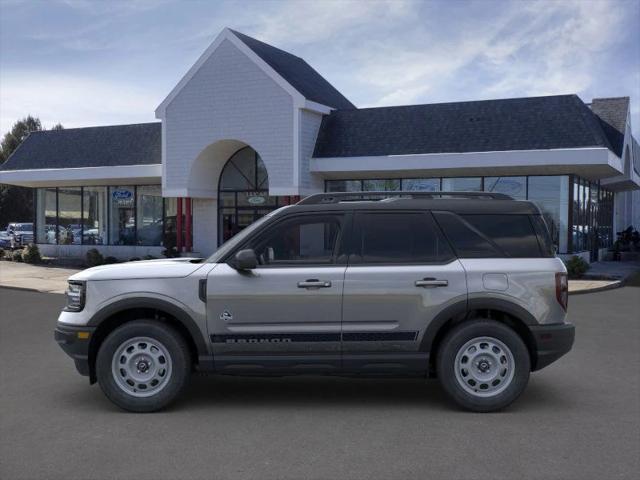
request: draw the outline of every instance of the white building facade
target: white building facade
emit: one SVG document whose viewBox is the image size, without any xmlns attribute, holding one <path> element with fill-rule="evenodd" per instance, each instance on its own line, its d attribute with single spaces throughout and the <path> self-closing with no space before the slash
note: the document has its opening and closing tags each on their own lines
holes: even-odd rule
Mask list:
<svg viewBox="0 0 640 480">
<path fill-rule="evenodd" d="M 628 98 L 596 99 L 588 105 L 574 95 L 365 109 L 358 109 L 301 58 L 226 28 L 156 109 L 157 123 L 33 132 L 0 169 L 0 182 L 34 188 L 36 241 L 46 255 L 82 256 L 92 247 L 118 258 L 157 256 L 169 247 L 198 256 L 208 256 L 224 241 L 265 213 L 309 194 L 325 191 L 417 190 L 440 191 L 468 190 L 500 192 L 537 202 L 545 215 L 560 254 L 580 254 L 594 261 L 614 243 L 615 232 L 631 225 L 640 226 L 640 149 L 631 132 Z"/>
</svg>

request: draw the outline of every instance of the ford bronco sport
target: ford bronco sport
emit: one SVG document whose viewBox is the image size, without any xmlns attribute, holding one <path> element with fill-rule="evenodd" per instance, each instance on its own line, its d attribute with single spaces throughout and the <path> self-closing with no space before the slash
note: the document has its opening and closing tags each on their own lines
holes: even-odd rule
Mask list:
<svg viewBox="0 0 640 480">
<path fill-rule="evenodd" d="M 448 396 L 464 408 L 482 412 L 498 410 L 512 403 L 525 390 L 530 372 L 541 369 L 571 350 L 575 328 L 566 321 L 568 287 L 565 267 L 555 254 L 542 214 L 534 204 L 498 194 L 459 192 L 371 192 L 316 194 L 261 218 L 224 244 L 208 260 L 184 258 L 133 262 L 87 269 L 69 278 L 66 307 L 59 317 L 54 338 L 74 360 L 78 371 L 100 385 L 109 400 L 128 411 L 145 412 L 162 409 L 179 395 L 194 370 L 234 375 L 326 374 L 437 377 Z"/>
</svg>

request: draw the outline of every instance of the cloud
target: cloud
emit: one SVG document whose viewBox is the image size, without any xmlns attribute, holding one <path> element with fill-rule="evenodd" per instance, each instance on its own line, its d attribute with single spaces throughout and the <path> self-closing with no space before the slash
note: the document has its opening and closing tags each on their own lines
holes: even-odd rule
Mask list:
<svg viewBox="0 0 640 480">
<path fill-rule="evenodd" d="M 60 122 L 67 128 L 111 124 L 121 124 L 154 121 L 153 110 L 163 97 L 146 90 L 141 86 L 136 87 L 134 82 L 123 85 L 88 77 L 80 77 L 73 75 L 52 75 L 45 72 L 28 71 L 4 75 L 0 87 L 0 132 L 8 131 L 16 120 L 30 114 L 40 118 L 46 129 Z"/>
</svg>

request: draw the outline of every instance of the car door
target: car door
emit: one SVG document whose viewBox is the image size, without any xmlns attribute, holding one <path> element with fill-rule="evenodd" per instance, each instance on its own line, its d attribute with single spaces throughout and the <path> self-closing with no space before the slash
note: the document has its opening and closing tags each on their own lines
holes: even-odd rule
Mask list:
<svg viewBox="0 0 640 480">
<path fill-rule="evenodd" d="M 219 264 L 210 272 L 207 282 L 207 319 L 216 368 L 221 371 L 332 371 L 340 368 L 341 303 L 346 262 L 346 257 L 340 255 L 341 244 L 348 218 L 346 214 L 309 213 L 288 216 L 241 245 L 239 249 L 253 248 L 259 261 L 257 268 L 249 271 L 239 271 L 226 264 Z"/>
<path fill-rule="evenodd" d="M 421 349 L 421 341 L 430 322 L 439 312 L 458 302 L 466 302 L 467 289 L 464 269 L 429 212 L 419 211 L 360 211 L 355 213 L 352 240 L 350 247 L 349 265 L 345 274 L 342 337 L 343 367 L 346 371 L 388 373 L 404 371 L 425 371 L 429 354 Z"/>
</svg>

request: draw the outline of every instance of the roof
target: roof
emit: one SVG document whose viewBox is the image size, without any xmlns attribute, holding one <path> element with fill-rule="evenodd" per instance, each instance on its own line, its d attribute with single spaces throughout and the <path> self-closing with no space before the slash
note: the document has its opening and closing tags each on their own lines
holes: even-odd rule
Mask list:
<svg viewBox="0 0 640 480">
<path fill-rule="evenodd" d="M 161 164 L 161 123 L 150 123 L 66 129 L 33 132 L 25 139 L 4 164 L 0 166 L 0 170 L 18 170 L 115 166 Z"/>
<path fill-rule="evenodd" d="M 500 151 L 600 147 L 613 149 L 597 117 L 577 95 L 552 96 L 386 107 L 333 111 L 323 119 L 316 143 L 314 157 L 345 157 Z"/>
<path fill-rule="evenodd" d="M 597 98 L 592 100 L 591 107 L 592 111 L 595 113 L 601 122 L 602 127 L 610 142 L 616 154 L 621 157 L 624 144 L 624 138 L 630 101 L 630 97 L 612 97 L 610 98 Z"/>
<path fill-rule="evenodd" d="M 356 107 L 303 59 L 241 33 L 230 29 L 237 37 L 307 99 L 320 104 L 338 109 L 355 109 Z"/>
</svg>

